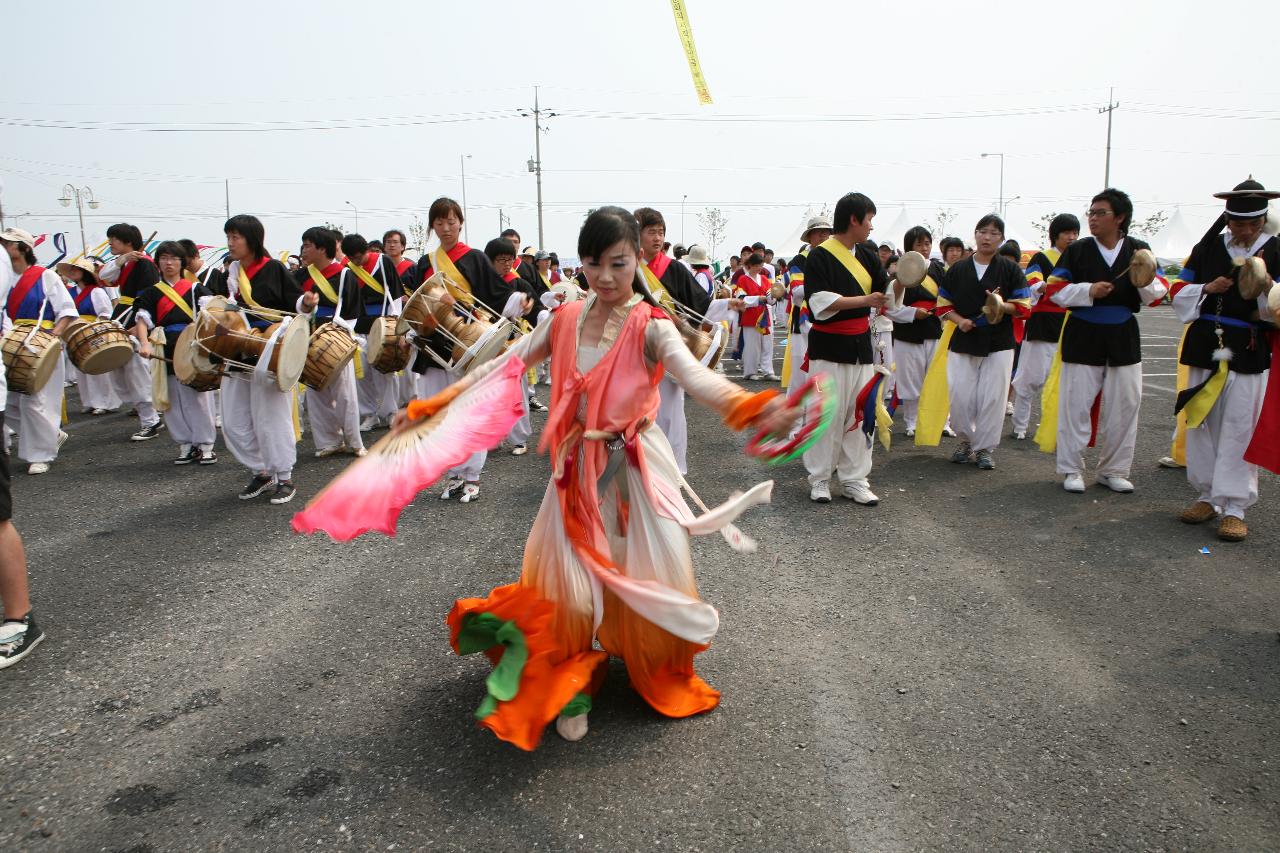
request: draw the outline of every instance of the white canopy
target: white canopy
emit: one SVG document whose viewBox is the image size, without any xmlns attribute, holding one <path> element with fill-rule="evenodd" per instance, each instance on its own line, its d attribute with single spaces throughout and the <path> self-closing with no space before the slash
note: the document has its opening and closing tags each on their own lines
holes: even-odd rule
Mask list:
<svg viewBox="0 0 1280 853">
<path fill-rule="evenodd" d="M 1183 262 L 1200 239 L 1203 232 L 1198 231 L 1188 224 L 1179 207 L 1175 207 L 1174 211 L 1161 231 L 1148 241 L 1158 259 Z M 1206 229 L 1212 223 L 1207 220 L 1198 226 Z M 1211 214 L 1216 218 L 1218 212 Z"/>
</svg>

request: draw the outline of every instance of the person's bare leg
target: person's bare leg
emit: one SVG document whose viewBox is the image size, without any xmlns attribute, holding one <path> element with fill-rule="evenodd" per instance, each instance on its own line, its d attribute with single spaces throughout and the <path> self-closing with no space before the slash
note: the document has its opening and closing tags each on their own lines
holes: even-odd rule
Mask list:
<svg viewBox="0 0 1280 853">
<path fill-rule="evenodd" d="M 31 611 L 29 593 L 25 552 L 21 537 L 11 521 L 2 521 L 0 525 L 0 601 L 3 605 L 3 615 L 5 619 L 14 620 L 22 619 Z"/>
</svg>

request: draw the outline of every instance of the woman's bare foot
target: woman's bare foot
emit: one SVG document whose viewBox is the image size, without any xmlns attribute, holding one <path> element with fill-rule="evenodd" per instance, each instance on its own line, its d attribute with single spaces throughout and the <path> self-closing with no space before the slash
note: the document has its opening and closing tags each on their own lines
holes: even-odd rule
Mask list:
<svg viewBox="0 0 1280 853">
<path fill-rule="evenodd" d="M 574 742 L 581 740 L 588 733 L 588 716 L 586 713 L 573 716 L 558 715 L 556 722 L 556 729 L 559 735 L 567 741 Z"/>
</svg>

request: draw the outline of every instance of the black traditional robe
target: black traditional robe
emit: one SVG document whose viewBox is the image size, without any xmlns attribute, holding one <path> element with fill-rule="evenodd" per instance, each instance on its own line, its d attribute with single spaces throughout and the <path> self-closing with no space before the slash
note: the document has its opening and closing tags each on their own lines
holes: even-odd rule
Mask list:
<svg viewBox="0 0 1280 853">
<path fill-rule="evenodd" d="M 824 360 L 838 363 L 873 364 L 875 360 L 870 331 L 850 335 L 838 333 L 825 328 L 852 320 L 861 319 L 869 324 L 870 308 L 866 307 L 843 310 L 824 320 L 817 319 L 817 309 L 813 300 L 815 293 L 830 292 L 842 297 L 865 295 L 857 280 L 835 256 L 820 245 L 811 249 L 805 264 L 804 291 L 812 321 L 808 337 L 808 359 L 813 360 Z M 880 262 L 877 249 L 872 244 L 867 243 L 854 246 L 853 254 L 871 276 L 871 292 L 887 292 L 888 278 Z"/>
<path fill-rule="evenodd" d="M 988 322 L 982 310 L 989 292 L 998 292 L 1006 302 L 1015 302 L 1027 307 L 1029 292 L 1023 272 L 1016 262 L 1001 255 L 995 255 L 979 280 L 974 258 L 970 257 L 954 265 L 947 271 L 939 293 L 936 311 L 941 315 L 948 307 L 976 324 L 970 332 L 954 331 L 950 343 L 950 351 L 971 356 L 986 357 L 992 353 L 1013 349 L 1015 345 L 1014 323 L 1007 315 L 993 325 Z"/>
<path fill-rule="evenodd" d="M 941 321 L 933 312 L 937 302 L 937 294 L 948 272 L 939 259 L 933 259 L 929 261 L 925 280 L 913 287 L 906 288 L 903 297 L 903 305 L 930 311 L 929 316 L 906 323 L 894 322 L 893 335 L 895 340 L 916 344 L 921 344 L 928 340 L 938 340 L 942 334 Z"/>
<path fill-rule="evenodd" d="M 1049 281 L 1047 292 L 1051 295 L 1065 284 L 1106 281 L 1114 285 L 1113 291 L 1105 297 L 1094 300 L 1091 307 L 1071 309 L 1062 334 L 1062 362 L 1095 366 L 1122 366 L 1140 363 L 1142 358 L 1139 326 L 1135 316 L 1142 308 L 1142 298 L 1130 279 L 1127 269 L 1137 249 L 1150 248 L 1144 241 L 1124 236 L 1114 263 L 1108 266 L 1093 236 L 1075 242 L 1064 251 Z"/>
<path fill-rule="evenodd" d="M 1271 349 L 1265 330 L 1275 328 L 1258 320 L 1259 306 L 1257 300 L 1245 300 L 1238 288 L 1239 267 L 1234 264 L 1225 244 L 1230 234 L 1223 234 L 1196 246 L 1178 278 L 1181 283 L 1206 284 L 1221 276 L 1232 278 L 1233 286 L 1222 294 L 1202 294 L 1200 317 L 1190 324 L 1183 342 L 1180 363 L 1209 370 L 1218 369 L 1212 353 L 1218 348 L 1218 338 L 1214 328 L 1221 327 L 1223 345 L 1231 350 L 1232 356 L 1228 363 L 1229 370 L 1244 374 L 1259 374 L 1269 369 Z M 1271 236 L 1255 254 L 1262 258 L 1273 281 L 1280 277 L 1280 241 Z"/>
</svg>

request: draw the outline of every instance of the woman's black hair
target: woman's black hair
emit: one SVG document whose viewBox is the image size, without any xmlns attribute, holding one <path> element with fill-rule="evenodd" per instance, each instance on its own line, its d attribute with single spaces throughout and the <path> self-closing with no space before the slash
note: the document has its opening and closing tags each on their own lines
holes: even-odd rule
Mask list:
<svg viewBox="0 0 1280 853">
<path fill-rule="evenodd" d="M 435 200 L 430 206 L 428 214 L 428 226 L 432 225 L 438 219 L 447 219 L 450 214 L 456 216 L 460 223 L 465 221 L 461 205 L 456 201 L 448 197 L 442 197 Z"/>
<path fill-rule="evenodd" d="M 334 236 L 333 230 L 325 227 L 314 226 L 305 230 L 301 237 L 301 242 L 308 242 L 331 258 L 336 257 L 337 247 L 337 241 Z"/>
<path fill-rule="evenodd" d="M 947 251 L 951 248 L 957 248 L 963 251 L 965 247 L 963 242 L 960 238 L 952 236 L 947 236 L 942 239 L 939 244 L 939 250 L 944 257 Z"/>
<path fill-rule="evenodd" d="M 598 259 L 613 246 L 624 241 L 637 255 L 640 250 L 640 225 L 634 213 L 617 206 L 606 206 L 594 210 L 583 223 L 578 239 L 577 254 L 581 259 Z M 656 300 L 645 285 L 641 273 L 638 269 L 633 288 L 651 305 L 657 305 Z"/>
<path fill-rule="evenodd" d="M 758 252 L 754 252 L 742 263 L 747 266 L 758 265 L 763 265 L 765 262 L 762 254 Z"/>
<path fill-rule="evenodd" d="M 196 260 L 199 256 L 199 250 L 196 243 L 192 240 L 185 238 L 175 241 L 186 251 L 188 261 Z"/>
<path fill-rule="evenodd" d="M 496 262 L 499 257 L 508 256 L 513 258 L 517 257 L 517 251 L 512 245 L 509 239 L 499 237 L 491 240 L 485 245 L 484 253 L 491 262 Z"/>
<path fill-rule="evenodd" d="M 170 255 L 178 258 L 181 262 L 181 271 L 186 271 L 189 267 L 190 255 L 186 247 L 179 241 L 168 240 L 161 243 L 154 252 L 154 258 L 157 264 L 162 255 Z"/>
<path fill-rule="evenodd" d="M 1005 232 L 1005 224 L 1001 217 L 993 212 L 982 217 L 975 226 L 975 232 L 991 226 L 997 227 L 1003 237 Z"/>
<path fill-rule="evenodd" d="M 1068 213 L 1060 213 L 1051 220 L 1048 230 L 1049 240 L 1051 244 L 1056 244 L 1058 238 L 1063 232 L 1072 231 L 1079 233 L 1081 230 L 1081 224 L 1079 220 L 1075 215 Z"/>
<path fill-rule="evenodd" d="M 1021 258 L 1022 254 L 1020 246 L 1016 240 L 1011 239 L 1004 242 L 999 248 L 997 254 L 1003 255 L 1008 257 L 1016 263 L 1021 264 Z"/>
<path fill-rule="evenodd" d="M 914 251 L 914 246 L 917 241 L 922 238 L 927 238 L 932 245 L 932 234 L 926 227 L 917 225 L 909 229 L 904 236 L 902 247 L 904 252 Z"/>
<path fill-rule="evenodd" d="M 257 217 L 245 214 L 239 214 L 228 219 L 224 225 L 224 234 L 235 233 L 242 237 L 246 242 L 255 260 L 266 257 L 267 253 L 264 246 L 265 232 L 263 225 Z"/>
</svg>

